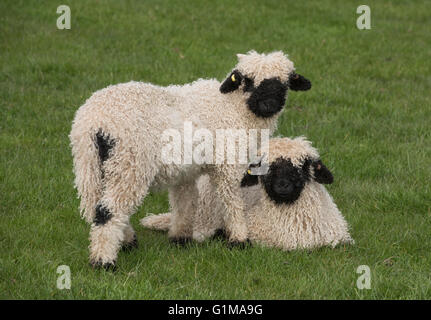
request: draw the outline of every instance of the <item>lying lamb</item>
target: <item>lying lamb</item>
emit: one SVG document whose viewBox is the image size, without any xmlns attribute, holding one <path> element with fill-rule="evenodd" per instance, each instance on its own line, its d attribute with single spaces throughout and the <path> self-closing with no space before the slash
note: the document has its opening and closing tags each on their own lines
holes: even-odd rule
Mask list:
<svg viewBox="0 0 431 320">
<path fill-rule="evenodd" d="M 247 240 L 247 227 L 244 216 L 238 172 L 236 165 L 207 163 L 184 163 L 185 154 L 181 153 L 182 163 L 166 163 L 161 151 L 166 142 L 161 138 L 166 130 L 176 130 L 184 136 L 186 122 L 192 123 L 194 130 L 202 128 L 213 133 L 217 130 L 234 128 L 249 129 L 269 129 L 271 135 L 275 130 L 278 117 L 285 104 L 287 89 L 298 90 L 307 90 L 312 86 L 308 80 L 295 73 L 293 64 L 282 51 L 264 55 L 252 51 L 245 55 L 238 55 L 239 62 L 222 84 L 216 80 L 198 80 L 190 84 L 162 87 L 147 83 L 132 82 L 110 86 L 94 93 L 76 113 L 70 136 L 72 148 L 76 187 L 81 200 L 80 208 L 82 214 L 91 225 L 90 238 L 90 261 L 93 266 L 114 267 L 119 248 L 136 244 L 135 233 L 129 222 L 130 217 L 151 188 L 167 188 L 175 222 L 169 233 L 172 239 L 182 241 L 192 236 L 193 201 L 183 201 L 197 197 L 196 180 L 203 172 L 210 175 L 219 198 L 226 206 L 223 215 L 230 241 L 234 243 L 242 243 Z M 194 142 L 185 140 L 184 144 Z"/>
<path fill-rule="evenodd" d="M 327 245 L 334 246 L 341 243 L 354 243 L 348 231 L 348 225 L 325 188 L 322 184 L 332 183 L 333 179 L 332 174 L 322 162 L 316 149 L 312 147 L 310 142 L 301 137 L 293 139 L 285 138 L 275 138 L 270 140 L 268 163 L 270 164 L 268 173 L 262 176 L 252 175 L 256 165 L 250 165 L 241 182 L 246 209 L 249 239 L 264 245 L 277 247 L 287 250 L 318 247 Z M 210 177 L 205 175 L 199 178 L 197 185 L 199 192 L 199 206 L 195 216 L 193 238 L 199 242 L 214 235 L 217 230 L 224 229 L 223 216 L 224 207 L 214 192 Z M 171 223 L 171 217 L 169 213 L 158 215 L 150 215 L 141 220 L 142 225 L 151 229 L 162 230 L 168 230 Z"/>
</svg>

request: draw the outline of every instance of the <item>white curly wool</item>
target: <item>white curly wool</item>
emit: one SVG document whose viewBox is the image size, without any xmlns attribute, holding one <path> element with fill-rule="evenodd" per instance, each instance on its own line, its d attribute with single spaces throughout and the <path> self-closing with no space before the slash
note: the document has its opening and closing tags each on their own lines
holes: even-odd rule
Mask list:
<svg viewBox="0 0 431 320">
<path fill-rule="evenodd" d="M 161 154 L 164 143 L 161 138 L 165 129 L 176 129 L 184 136 L 184 122 L 191 122 L 194 130 L 205 128 L 215 135 L 215 130 L 238 128 L 269 129 L 270 133 L 275 131 L 279 113 L 267 118 L 257 117 L 247 106 L 246 101 L 250 94 L 241 89 L 225 94 L 220 93 L 221 83 L 215 79 L 209 80 L 200 79 L 190 84 L 163 87 L 143 82 L 132 82 L 110 86 L 94 93 L 76 113 L 70 135 L 72 149 L 76 188 L 81 199 L 80 207 L 83 217 L 92 224 L 90 235 L 90 256 L 92 264 L 114 264 L 120 245 L 134 240 L 134 232 L 129 222 L 129 217 L 147 194 L 150 188 L 169 189 L 171 210 L 174 214 L 170 237 L 191 237 L 193 214 L 196 204 L 186 199 L 198 198 L 194 180 L 203 173 L 209 174 L 219 198 L 228 208 L 223 212 L 231 241 L 244 241 L 248 237 L 239 184 L 240 178 L 236 165 L 164 164 Z M 264 55 L 252 51 L 245 55 L 238 55 L 239 62 L 235 69 L 240 70 L 246 76 L 255 77 L 254 83 L 257 87 L 262 79 L 277 78 L 285 82 L 294 70 L 293 64 L 282 51 Z M 95 137 L 98 132 L 114 144 L 107 160 L 102 163 L 99 157 Z M 94 223 L 97 205 L 106 208 L 104 224 Z"/>
<path fill-rule="evenodd" d="M 289 250 L 320 247 L 325 246 L 335 246 L 342 243 L 355 243 L 350 235 L 347 223 L 324 186 L 316 182 L 312 178 L 305 186 L 298 200 L 291 204 L 277 204 L 269 197 L 261 183 L 250 187 L 243 188 L 242 193 L 246 208 L 245 210 L 250 240 L 268 246 Z M 223 215 L 224 207 L 214 192 L 213 184 L 209 175 L 202 175 L 197 182 L 197 188 L 199 192 L 199 200 L 193 224 L 193 238 L 198 241 L 202 241 L 214 235 L 217 229 L 224 229 Z M 294 165 L 299 165 L 306 158 L 318 159 L 319 155 L 316 149 L 312 147 L 310 142 L 302 137 L 293 139 L 285 138 L 275 138 L 270 140 L 269 164 L 273 162 L 280 157 L 291 160 Z M 169 230 L 171 214 L 166 213 L 158 215 L 150 215 L 141 220 L 141 224 L 148 228 L 158 230 Z"/>
</svg>

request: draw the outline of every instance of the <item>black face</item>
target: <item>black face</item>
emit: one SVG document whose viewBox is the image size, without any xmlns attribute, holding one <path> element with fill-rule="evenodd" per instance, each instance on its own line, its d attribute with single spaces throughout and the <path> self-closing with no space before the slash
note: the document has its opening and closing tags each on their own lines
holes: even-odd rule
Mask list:
<svg viewBox="0 0 431 320">
<path fill-rule="evenodd" d="M 262 176 L 262 182 L 267 193 L 270 198 L 277 203 L 292 203 L 298 199 L 305 185 L 309 178 L 309 174 L 304 174 L 302 168 L 298 168 L 293 165 L 290 160 L 280 158 L 271 164 L 269 171 L 265 176 Z"/>
<path fill-rule="evenodd" d="M 268 173 L 262 176 L 255 176 L 248 174 L 244 176 L 241 182 L 241 187 L 245 187 L 255 185 L 259 183 L 259 179 L 270 199 L 279 204 L 289 204 L 295 202 L 300 196 L 305 185 L 313 177 L 310 173 L 311 168 L 313 168 L 314 176 L 314 180 L 319 183 L 332 183 L 333 179 L 332 174 L 320 160 L 314 160 L 306 159 L 300 167 L 297 167 L 293 165 L 290 159 L 278 158 L 277 160 L 271 163 Z"/>
<path fill-rule="evenodd" d="M 253 113 L 259 117 L 266 118 L 270 117 L 281 111 L 285 104 L 286 94 L 288 87 L 279 80 L 275 78 L 265 79 L 260 83 L 258 87 L 253 89 L 251 95 L 247 101 L 248 107 Z"/>
<path fill-rule="evenodd" d="M 311 89 L 311 82 L 304 77 L 293 72 L 290 75 L 287 83 L 283 83 L 277 78 L 264 79 L 256 88 L 254 85 L 254 80 L 248 77 L 243 76 L 239 71 L 234 70 L 222 84 L 220 88 L 220 93 L 230 93 L 240 88 L 241 84 L 244 84 L 243 89 L 244 92 L 251 92 L 251 94 L 247 101 L 247 104 L 249 108 L 256 116 L 264 118 L 271 117 L 281 111 L 284 105 L 285 105 L 286 93 L 288 89 L 305 91 Z"/>
</svg>

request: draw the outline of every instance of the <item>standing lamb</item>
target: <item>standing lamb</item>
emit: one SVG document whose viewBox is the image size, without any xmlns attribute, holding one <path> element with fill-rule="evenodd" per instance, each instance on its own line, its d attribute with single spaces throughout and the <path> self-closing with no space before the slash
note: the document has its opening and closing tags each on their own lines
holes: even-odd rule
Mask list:
<svg viewBox="0 0 431 320">
<path fill-rule="evenodd" d="M 327 245 L 334 246 L 341 243 L 354 243 L 348 231 L 348 225 L 322 183 L 332 183 L 333 179 L 332 174 L 321 161 L 318 152 L 303 137 L 293 139 L 285 138 L 275 138 L 270 140 L 269 147 L 269 171 L 263 176 L 252 175 L 256 165 L 251 165 L 241 182 L 246 209 L 246 217 L 249 233 L 249 239 L 265 245 L 277 247 L 287 250 L 318 247 Z M 222 219 L 224 207 L 213 191 L 213 185 L 209 176 L 205 175 L 198 179 L 197 186 L 199 193 L 199 205 L 194 221 L 193 234 L 194 240 L 201 241 L 214 235 L 217 230 L 224 229 L 224 224 Z M 171 216 L 169 212 L 161 215 L 150 215 L 140 221 L 145 227 L 158 230 L 169 230 Z"/>
<path fill-rule="evenodd" d="M 163 87 L 141 82 L 132 82 L 110 86 L 94 93 L 76 113 L 70 136 L 74 163 L 75 185 L 81 200 L 80 209 L 83 216 L 91 224 L 90 239 L 90 261 L 93 266 L 114 267 L 119 247 L 136 245 L 136 236 L 129 219 L 148 192 L 150 187 L 159 189 L 168 188 L 174 223 L 168 234 L 172 240 L 182 241 L 192 236 L 192 220 L 195 209 L 195 202 L 185 200 L 196 198 L 195 180 L 203 173 L 208 173 L 214 183 L 215 189 L 226 209 L 223 216 L 230 241 L 234 243 L 242 243 L 247 240 L 248 233 L 243 211 L 238 172 L 235 165 L 206 163 L 166 163 L 160 151 L 166 143 L 162 138 L 165 130 L 176 130 L 184 136 L 186 122 L 192 123 L 194 130 L 203 128 L 214 134 L 216 130 L 236 128 L 245 129 L 269 129 L 271 135 L 276 128 L 277 120 L 284 105 L 288 88 L 295 90 L 307 90 L 312 86 L 308 80 L 294 72 L 294 65 L 281 51 L 262 55 L 252 51 L 245 55 L 238 55 L 239 62 L 223 83 L 214 79 L 208 80 L 200 79 L 190 84 Z M 186 155 L 181 151 L 182 160 Z"/>
</svg>

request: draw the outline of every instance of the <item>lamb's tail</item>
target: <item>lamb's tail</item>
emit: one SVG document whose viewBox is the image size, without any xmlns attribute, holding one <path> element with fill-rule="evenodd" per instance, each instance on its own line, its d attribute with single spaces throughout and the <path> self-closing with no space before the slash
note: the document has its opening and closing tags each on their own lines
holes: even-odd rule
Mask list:
<svg viewBox="0 0 431 320">
<path fill-rule="evenodd" d="M 170 213 L 162 213 L 164 214 L 160 214 L 154 215 L 152 214 L 140 220 L 140 223 L 145 227 L 153 230 L 168 231 L 171 221 L 172 214 Z"/>
<path fill-rule="evenodd" d="M 80 211 L 81 215 L 87 222 L 91 223 L 94 219 L 96 206 L 102 195 L 102 174 L 98 147 L 96 144 L 96 135 L 89 130 L 83 130 L 78 124 L 74 123 L 70 136 L 73 159 L 73 167 L 75 175 L 75 186 L 78 192 L 78 196 L 80 197 Z"/>
</svg>

